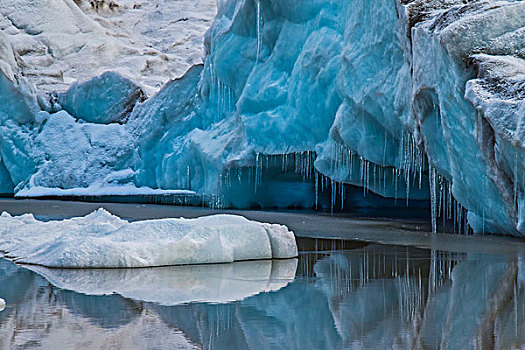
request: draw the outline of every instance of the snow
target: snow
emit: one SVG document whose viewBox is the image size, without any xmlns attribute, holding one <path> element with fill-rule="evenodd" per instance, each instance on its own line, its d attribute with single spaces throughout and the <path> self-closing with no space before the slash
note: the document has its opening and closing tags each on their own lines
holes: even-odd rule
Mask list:
<svg viewBox="0 0 525 350">
<path fill-rule="evenodd" d="M 76 188 L 66 189 L 37 186 L 21 190 L 16 193 L 15 198 L 30 198 L 51 196 L 56 197 L 72 196 L 76 197 L 91 196 L 151 196 L 153 195 L 158 196 L 169 195 L 192 196 L 197 194 L 195 192 L 186 190 L 171 190 L 153 189 L 149 187 L 136 187 L 130 184 L 118 185 L 95 184 L 84 188 Z"/>
<path fill-rule="evenodd" d="M 74 81 L 85 81 L 108 70 L 115 70 L 143 86 L 148 94 L 152 94 L 170 79 L 181 76 L 189 67 L 202 61 L 204 32 L 209 28 L 216 13 L 216 0 L 147 1 L 139 0 L 88 1 L 60 0 L 56 1 L 42 0 L 1 0 L 0 5 L 0 30 L 12 47 L 12 51 L 9 56 L 0 55 L 0 60 L 8 70 L 13 70 L 26 77 L 44 92 L 65 91 Z M 11 56 L 17 56 L 16 62 Z"/>
<path fill-rule="evenodd" d="M 28 266 L 28 268 L 40 274 L 58 288 L 69 290 L 88 295 L 106 295 L 117 294 L 127 298 L 169 306 L 194 302 L 225 303 L 242 300 L 254 295 L 265 292 L 277 291 L 287 285 L 294 280 L 297 266 L 297 259 L 272 260 L 237 262 L 230 264 L 198 265 L 141 269 L 87 270 L 65 269 L 51 269 L 38 266 Z"/>
<path fill-rule="evenodd" d="M 4 212 L 0 218 L 0 246 L 6 255 L 21 263 L 33 264 L 50 267 L 85 268 L 105 268 L 144 267 L 195 264 L 226 263 L 237 261 L 282 258 L 292 258 L 297 256 L 297 248 L 293 233 L 279 225 L 264 224 L 247 220 L 243 217 L 230 215 L 216 215 L 194 219 L 169 219 L 129 222 L 116 217 L 103 209 L 99 209 L 89 215 L 65 220 L 44 222 L 37 220 L 30 214 L 14 217 Z"/>
</svg>

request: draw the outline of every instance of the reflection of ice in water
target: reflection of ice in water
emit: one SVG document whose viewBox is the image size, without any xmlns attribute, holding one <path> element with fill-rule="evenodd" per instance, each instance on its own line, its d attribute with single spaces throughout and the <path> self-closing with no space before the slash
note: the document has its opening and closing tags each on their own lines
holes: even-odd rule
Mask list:
<svg viewBox="0 0 525 350">
<path fill-rule="evenodd" d="M 67 269 L 50 269 L 33 265 L 28 268 L 40 274 L 57 287 L 89 295 L 103 295 L 118 294 L 124 297 L 142 301 L 153 302 L 166 306 L 194 302 L 225 303 L 240 300 L 263 292 L 276 291 L 286 286 L 295 276 L 297 265 L 297 258 L 287 260 L 272 260 L 240 262 L 227 264 L 200 265 L 136 269 L 107 269 L 89 270 Z"/>
<path fill-rule="evenodd" d="M 508 348 L 517 344 L 525 345 L 525 285 L 520 279 L 520 258 L 481 254 L 465 254 L 418 251 L 411 253 L 408 249 L 371 246 L 364 249 L 347 252 L 336 252 L 319 259 L 313 268 L 317 277 L 316 286 L 326 295 L 336 328 L 344 344 L 353 348 L 450 348 L 454 349 L 475 348 Z"/>
<path fill-rule="evenodd" d="M 16 268 L 34 282 L 33 286 L 19 284 L 15 289 L 8 268 L 15 269 L 14 265 L 0 267 L 0 291 L 12 306 L 0 314 L 0 344 L 2 340 L 2 318 L 12 314 L 19 335 L 30 326 L 32 330 L 45 329 L 47 334 L 37 333 L 34 338 L 56 339 L 57 333 L 65 334 L 63 316 L 58 316 L 55 310 L 61 310 L 60 315 L 69 314 L 67 321 L 81 324 L 75 334 L 91 329 L 90 338 L 110 333 L 125 335 L 132 329 L 138 334 L 147 334 L 148 339 L 163 339 L 165 330 L 177 330 L 190 343 L 205 349 L 357 349 L 429 349 L 522 348 L 525 344 L 525 284 L 523 258 L 482 254 L 447 253 L 410 248 L 370 245 L 364 248 L 348 250 L 315 251 L 301 254 L 299 260 L 246 262 L 226 265 L 210 265 L 131 270 L 60 270 L 31 267 L 59 287 L 85 293 L 80 294 L 52 287 L 40 277 L 23 268 Z M 103 295 L 115 292 L 124 296 L 90 296 L 85 294 Z M 154 327 L 143 329 L 150 319 L 155 320 Z M 28 291 L 22 304 L 20 290 Z M 46 322 L 45 328 L 35 322 Z M 41 292 L 44 284 L 48 293 Z"/>
</svg>

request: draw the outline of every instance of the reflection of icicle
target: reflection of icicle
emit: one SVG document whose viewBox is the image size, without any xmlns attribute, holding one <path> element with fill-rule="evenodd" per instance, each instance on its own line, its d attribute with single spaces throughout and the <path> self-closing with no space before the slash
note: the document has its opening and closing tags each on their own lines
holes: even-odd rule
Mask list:
<svg viewBox="0 0 525 350">
<path fill-rule="evenodd" d="M 315 176 L 315 209 L 318 210 L 319 196 L 319 175 L 316 171 Z"/>
<path fill-rule="evenodd" d="M 436 273 L 437 272 L 436 265 L 436 251 L 432 249 L 431 254 L 431 262 L 429 276 L 428 282 L 429 284 L 428 288 L 429 292 L 429 294 L 434 294 L 436 287 L 436 282 L 437 278 Z"/>
</svg>

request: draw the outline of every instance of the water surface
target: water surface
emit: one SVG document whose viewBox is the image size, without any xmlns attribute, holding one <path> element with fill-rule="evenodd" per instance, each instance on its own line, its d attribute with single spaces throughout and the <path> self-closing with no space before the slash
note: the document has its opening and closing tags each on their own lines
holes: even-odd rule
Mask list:
<svg viewBox="0 0 525 350">
<path fill-rule="evenodd" d="M 132 270 L 63 270 L 19 266 L 0 258 L 0 297 L 7 301 L 6 309 L 0 313 L 0 348 L 41 348 L 58 349 L 81 348 L 158 348 L 251 349 L 414 349 L 525 348 L 525 258 L 519 254 L 454 253 L 405 247 L 334 241 L 314 241 L 299 242 L 302 250 L 298 259 L 275 261 L 258 261 L 219 265 L 186 266 Z"/>
</svg>

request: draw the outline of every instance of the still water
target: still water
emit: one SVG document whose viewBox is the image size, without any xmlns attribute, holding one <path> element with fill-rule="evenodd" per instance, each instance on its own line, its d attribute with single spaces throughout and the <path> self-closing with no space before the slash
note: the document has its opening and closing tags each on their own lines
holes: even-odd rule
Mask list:
<svg viewBox="0 0 525 350">
<path fill-rule="evenodd" d="M 525 349 L 525 257 L 517 255 L 492 255 L 477 253 L 453 253 L 396 246 L 367 245 L 326 241 L 322 243 L 301 242 L 302 251 L 298 259 L 275 261 L 256 261 L 231 264 L 124 270 L 64 270 L 17 266 L 8 260 L 0 259 L 0 298 L 7 300 L 6 308 L 0 314 L 0 349 L 23 348 L 73 349 L 77 348 L 224 349 L 480 349 Z"/>
</svg>

